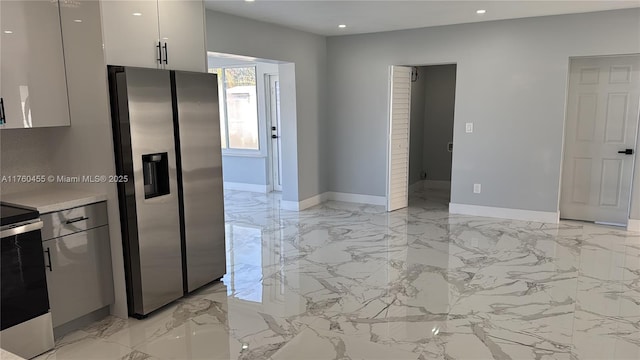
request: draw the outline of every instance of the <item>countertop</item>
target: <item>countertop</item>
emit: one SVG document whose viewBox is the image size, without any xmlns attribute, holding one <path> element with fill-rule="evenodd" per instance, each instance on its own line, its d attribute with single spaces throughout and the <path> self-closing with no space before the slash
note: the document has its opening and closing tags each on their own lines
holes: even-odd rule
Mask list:
<svg viewBox="0 0 640 360">
<path fill-rule="evenodd" d="M 30 208 L 36 210 L 42 214 L 67 209 L 107 200 L 106 194 L 80 190 L 74 190 L 63 188 L 58 188 L 52 187 L 50 188 L 44 188 L 32 191 L 26 192 L 4 194 L 0 195 L 0 201 L 7 204 L 20 206 Z"/>
<path fill-rule="evenodd" d="M 21 357 L 10 352 L 0 348 L 0 359 L 3 360 L 25 360 L 25 359 Z"/>
</svg>

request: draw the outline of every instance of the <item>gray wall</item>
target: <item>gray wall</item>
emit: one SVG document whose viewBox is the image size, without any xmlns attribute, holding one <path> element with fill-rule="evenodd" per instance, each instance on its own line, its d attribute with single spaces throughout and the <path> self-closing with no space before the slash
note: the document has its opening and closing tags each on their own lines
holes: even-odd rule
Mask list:
<svg viewBox="0 0 640 360">
<path fill-rule="evenodd" d="M 421 67 L 421 76 L 425 77 L 424 116 L 424 136 L 423 161 L 422 166 L 427 175 L 427 180 L 446 181 L 451 181 L 452 153 L 448 151 L 447 144 L 453 141 L 454 116 L 456 81 L 456 65 L 438 65 L 438 66 Z"/>
<path fill-rule="evenodd" d="M 332 191 L 382 196 L 386 194 L 386 152 L 389 66 L 396 64 L 457 64 L 457 78 L 452 179 L 452 203 L 554 212 L 558 210 L 559 189 L 569 56 L 640 53 L 640 8 L 626 10 L 476 23 L 382 33 L 327 38 L 328 61 L 330 133 L 322 147 L 329 151 L 332 167 L 329 186 Z M 473 134 L 464 133 L 465 122 L 474 122 L 475 130 Z M 473 183 L 482 183 L 483 194 L 472 194 Z"/>
<path fill-rule="evenodd" d="M 420 67 L 418 69 L 419 76 L 417 81 L 411 83 L 411 101 L 410 124 L 410 142 L 409 175 L 409 186 L 421 180 L 420 175 L 423 170 L 424 138 L 425 110 L 425 78 L 422 74 L 424 73 L 424 68 Z"/>
<path fill-rule="evenodd" d="M 328 191 L 327 170 L 323 167 L 330 162 L 325 156 L 324 147 L 320 140 L 326 137 L 326 127 L 325 95 L 327 73 L 326 68 L 326 41 L 324 37 L 275 25 L 207 10 L 207 50 L 217 52 L 277 60 L 291 63 L 279 65 L 281 88 L 281 100 L 283 183 L 283 200 L 298 201 Z M 296 112 L 292 113 L 285 110 L 294 101 Z"/>
<path fill-rule="evenodd" d="M 266 185 L 270 183 L 268 176 L 269 171 L 268 164 L 268 158 L 264 157 L 256 157 L 240 156 L 226 155 L 222 157 L 223 169 L 223 178 L 224 182 L 241 183 L 261 185 Z"/>
<path fill-rule="evenodd" d="M 639 126 L 635 154 L 636 154 L 634 172 L 633 188 L 631 200 L 630 219 L 640 219 L 640 128 Z"/>
</svg>

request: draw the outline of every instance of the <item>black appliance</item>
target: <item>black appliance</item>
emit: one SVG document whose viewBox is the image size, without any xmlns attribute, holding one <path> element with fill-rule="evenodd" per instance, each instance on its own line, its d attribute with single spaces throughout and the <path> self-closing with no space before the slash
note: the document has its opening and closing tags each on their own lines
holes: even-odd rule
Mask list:
<svg viewBox="0 0 640 360">
<path fill-rule="evenodd" d="M 0 315 L 2 347 L 7 350 L 25 358 L 30 358 L 50 350 L 54 344 L 52 323 L 50 314 L 45 269 L 45 255 L 43 251 L 41 234 L 40 230 L 43 225 L 38 212 L 30 209 L 1 204 L 0 211 L 1 259 L 0 285 L 1 289 L 0 298 Z"/>
</svg>

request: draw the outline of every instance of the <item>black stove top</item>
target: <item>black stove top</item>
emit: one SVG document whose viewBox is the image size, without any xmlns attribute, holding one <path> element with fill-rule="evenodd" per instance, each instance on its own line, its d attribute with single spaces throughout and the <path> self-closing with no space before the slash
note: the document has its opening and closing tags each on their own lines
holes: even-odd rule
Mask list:
<svg viewBox="0 0 640 360">
<path fill-rule="evenodd" d="M 39 218 L 39 212 L 31 209 L 0 203 L 0 226 L 12 224 Z"/>
</svg>

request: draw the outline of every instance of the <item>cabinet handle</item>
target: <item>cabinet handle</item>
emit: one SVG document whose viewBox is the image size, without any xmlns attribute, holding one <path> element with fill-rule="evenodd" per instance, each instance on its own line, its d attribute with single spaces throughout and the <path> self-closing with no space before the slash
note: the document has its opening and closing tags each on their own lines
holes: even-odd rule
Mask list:
<svg viewBox="0 0 640 360">
<path fill-rule="evenodd" d="M 71 224 L 76 222 L 88 220 L 89 218 L 90 217 L 86 217 L 82 216 L 83 217 L 79 217 L 67 220 L 66 223 L 67 224 Z"/>
<path fill-rule="evenodd" d="M 166 42 L 165 41 L 164 47 L 163 47 L 165 51 L 164 63 L 167 64 L 168 64 L 168 46 Z"/>
<path fill-rule="evenodd" d="M 50 250 L 48 247 L 45 251 L 47 254 L 48 261 L 48 265 L 46 265 L 50 272 L 52 272 L 52 266 L 51 259 Z"/>
<path fill-rule="evenodd" d="M 6 123 L 6 119 L 5 115 L 4 104 L 3 98 L 0 97 L 0 125 L 2 125 Z"/>
<path fill-rule="evenodd" d="M 158 56 L 157 60 L 159 64 L 162 64 L 162 57 L 161 46 L 161 42 L 159 41 L 157 46 L 156 46 L 158 50 Z"/>
</svg>

